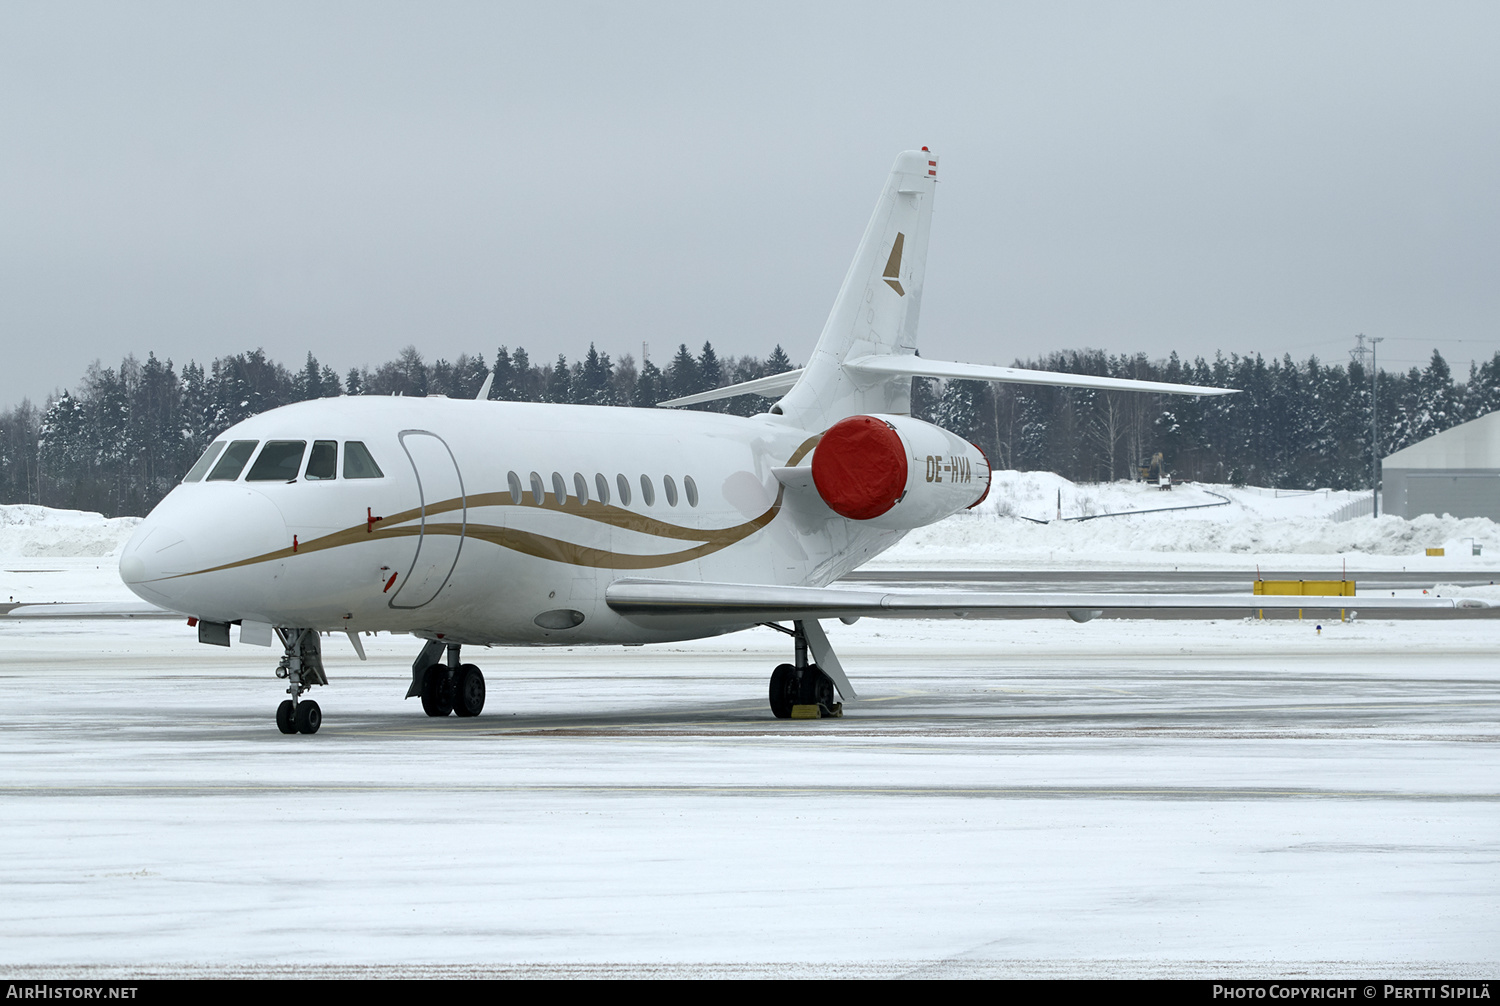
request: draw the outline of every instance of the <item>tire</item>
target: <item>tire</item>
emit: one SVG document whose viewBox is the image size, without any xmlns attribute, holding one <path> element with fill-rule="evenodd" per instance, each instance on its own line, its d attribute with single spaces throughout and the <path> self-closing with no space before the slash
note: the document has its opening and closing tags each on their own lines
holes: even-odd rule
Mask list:
<svg viewBox="0 0 1500 1006">
<path fill-rule="evenodd" d="M 479 668 L 471 663 L 460 666 L 452 687 L 452 704 L 454 713 L 461 717 L 474 717 L 480 714 L 484 706 L 486 694 L 486 688 L 484 678 Z"/>
<path fill-rule="evenodd" d="M 297 732 L 297 727 L 294 721 L 295 709 L 294 703 L 289 699 L 283 701 L 278 707 L 276 713 L 276 720 L 277 726 L 281 733 L 289 735 Z"/>
<path fill-rule="evenodd" d="M 446 665 L 435 663 L 428 668 L 424 675 L 421 697 L 424 712 L 430 717 L 447 717 L 453 710 L 453 705 L 448 672 Z"/>
<path fill-rule="evenodd" d="M 308 700 L 297 704 L 295 722 L 297 732 L 309 735 L 317 733 L 321 725 L 321 711 L 319 705 L 314 701 Z"/>
<path fill-rule="evenodd" d="M 776 667 L 771 674 L 769 689 L 769 699 L 771 710 L 776 718 L 789 719 L 796 699 L 797 676 L 795 667 L 789 664 L 783 664 Z"/>
</svg>

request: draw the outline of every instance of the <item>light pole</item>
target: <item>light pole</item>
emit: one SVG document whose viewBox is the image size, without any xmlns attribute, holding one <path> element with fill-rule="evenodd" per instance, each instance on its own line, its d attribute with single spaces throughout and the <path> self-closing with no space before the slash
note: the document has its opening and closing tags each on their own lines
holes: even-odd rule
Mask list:
<svg viewBox="0 0 1500 1006">
<path fill-rule="evenodd" d="M 1376 346 L 1384 337 L 1370 338 L 1372 392 L 1371 434 L 1372 466 L 1372 517 L 1378 518 L 1380 512 L 1379 503 L 1379 472 L 1380 460 L 1378 434 L 1378 367 Z"/>
</svg>

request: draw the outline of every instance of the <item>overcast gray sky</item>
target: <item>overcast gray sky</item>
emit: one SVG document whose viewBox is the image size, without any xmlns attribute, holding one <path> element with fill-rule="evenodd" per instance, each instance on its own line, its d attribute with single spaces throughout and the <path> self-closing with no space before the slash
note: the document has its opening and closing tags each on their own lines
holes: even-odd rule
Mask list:
<svg viewBox="0 0 1500 1006">
<path fill-rule="evenodd" d="M 1385 337 L 1381 362 L 1404 368 L 1440 348 L 1458 372 L 1500 350 L 1500 6 L 1492 3 L 873 4 L 75 4 L 11 2 L 0 6 L 0 408 L 76 384 L 90 361 L 153 351 L 180 364 L 257 347 L 292 365 L 309 350 L 339 370 L 379 363 L 413 343 L 430 359 L 523 344 L 537 361 L 600 349 L 666 359 L 678 343 L 763 355 L 778 341 L 800 362 L 816 337 L 895 153 L 927 143 L 942 157 L 922 325 L 923 354 L 990 364 L 1065 348 L 1211 355 L 1217 350 L 1344 362 L 1356 331 Z"/>
</svg>

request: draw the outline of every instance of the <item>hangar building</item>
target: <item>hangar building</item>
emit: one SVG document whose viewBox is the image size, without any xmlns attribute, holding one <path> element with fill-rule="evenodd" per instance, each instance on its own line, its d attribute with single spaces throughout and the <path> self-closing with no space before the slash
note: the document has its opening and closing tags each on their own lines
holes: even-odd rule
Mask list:
<svg viewBox="0 0 1500 1006">
<path fill-rule="evenodd" d="M 1435 435 L 1396 452 L 1383 460 L 1382 512 L 1409 518 L 1426 513 L 1451 515 L 1455 517 L 1486 517 L 1500 522 L 1500 412 L 1494 412 Z"/>
</svg>

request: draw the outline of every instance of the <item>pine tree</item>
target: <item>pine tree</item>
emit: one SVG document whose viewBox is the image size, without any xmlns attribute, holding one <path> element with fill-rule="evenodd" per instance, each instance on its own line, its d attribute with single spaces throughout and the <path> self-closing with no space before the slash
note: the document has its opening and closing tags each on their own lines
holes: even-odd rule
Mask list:
<svg viewBox="0 0 1500 1006">
<path fill-rule="evenodd" d="M 546 401 L 556 403 L 568 403 L 572 401 L 572 375 L 565 356 L 560 353 L 547 378 Z"/>
<path fill-rule="evenodd" d="M 510 401 L 519 400 L 515 368 L 506 346 L 502 345 L 497 350 L 494 368 L 494 380 L 491 387 L 490 398 L 495 400 Z"/>
<path fill-rule="evenodd" d="M 514 372 L 513 385 L 517 401 L 535 402 L 542 401 L 542 382 L 540 369 L 532 366 L 525 348 L 518 346 L 512 357 Z"/>
<path fill-rule="evenodd" d="M 697 361 L 698 388 L 702 391 L 715 390 L 725 384 L 723 372 L 719 359 L 710 342 L 705 341 L 702 351 Z M 724 399 L 704 403 L 701 407 L 709 411 L 724 412 Z"/>
<path fill-rule="evenodd" d="M 296 400 L 303 401 L 324 397 L 325 393 L 323 386 L 323 372 L 313 354 L 309 350 L 304 366 L 295 379 L 294 386 L 294 392 Z"/>
<path fill-rule="evenodd" d="M 591 341 L 588 353 L 582 365 L 579 379 L 573 390 L 573 401 L 578 404 L 609 405 L 613 403 L 610 381 L 612 370 L 609 356 L 598 352 L 595 346 Z"/>
<path fill-rule="evenodd" d="M 668 390 L 672 399 L 695 394 L 705 389 L 702 384 L 697 362 L 685 345 L 681 344 L 666 374 Z"/>
<path fill-rule="evenodd" d="M 636 407 L 652 407 L 671 396 L 667 390 L 665 377 L 653 362 L 647 360 L 642 366 L 640 370 L 631 404 Z"/>
<path fill-rule="evenodd" d="M 766 362 L 765 369 L 765 375 L 773 375 L 796 369 L 778 342 Z"/>
<path fill-rule="evenodd" d="M 979 401 L 983 391 L 983 385 L 977 381 L 951 380 L 944 384 L 936 409 L 935 424 L 967 440 L 974 441 L 979 417 Z"/>
</svg>

